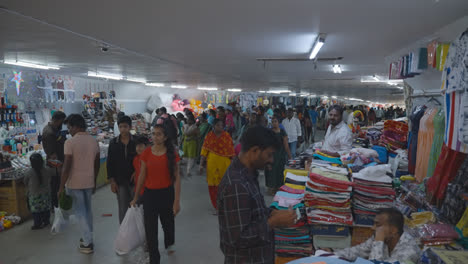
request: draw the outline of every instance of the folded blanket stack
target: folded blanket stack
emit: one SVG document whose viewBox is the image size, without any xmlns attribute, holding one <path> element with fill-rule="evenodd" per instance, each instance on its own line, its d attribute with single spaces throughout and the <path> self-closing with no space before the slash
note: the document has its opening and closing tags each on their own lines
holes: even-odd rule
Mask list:
<svg viewBox="0 0 468 264">
<path fill-rule="evenodd" d="M 379 208 L 385 208 L 392 207 L 396 194 L 392 187 L 392 178 L 386 175 L 390 169 L 390 165 L 378 165 L 376 166 L 366 168 L 357 173 L 353 173 L 354 190 L 353 191 L 353 210 L 356 222 L 356 224 L 368 225 L 372 225 L 375 216 Z"/>
<path fill-rule="evenodd" d="M 349 181 L 346 169 L 329 166 L 318 165 L 314 164 L 311 168 L 311 172 L 306 186 L 306 190 L 304 199 L 307 207 L 307 214 L 309 223 L 338 224 L 353 225 L 353 220 L 351 210 L 351 193 L 353 183 Z"/>
<path fill-rule="evenodd" d="M 380 139 L 379 145 L 386 147 L 390 152 L 394 152 L 398 149 L 406 149 L 407 145 L 408 125 L 405 123 L 391 120 L 387 120 L 384 125 L 383 134 Z"/>
<path fill-rule="evenodd" d="M 310 228 L 306 220 L 304 219 L 298 221 L 295 226 L 288 228 L 279 228 L 275 229 L 275 250 L 277 256 L 286 257 L 303 257 L 312 255 L 314 251 L 312 243 L 312 239 L 310 233 Z M 289 208 L 296 209 L 305 207 L 303 200 L 304 198 L 305 184 L 308 178 L 304 176 L 298 176 L 288 172 L 285 179 L 285 183 L 276 194 L 271 205 L 271 208 L 279 210 L 288 210 Z"/>
</svg>

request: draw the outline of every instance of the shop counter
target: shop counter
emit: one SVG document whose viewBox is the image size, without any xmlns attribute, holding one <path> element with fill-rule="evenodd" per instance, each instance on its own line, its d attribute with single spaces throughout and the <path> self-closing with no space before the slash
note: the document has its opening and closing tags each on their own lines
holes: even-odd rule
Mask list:
<svg viewBox="0 0 468 264">
<path fill-rule="evenodd" d="M 0 211 L 5 211 L 8 215 L 13 214 L 21 217 L 22 221 L 31 217 L 31 213 L 28 209 L 27 202 L 26 188 L 23 182 L 22 178 L 18 179 L 0 180 Z"/>
</svg>

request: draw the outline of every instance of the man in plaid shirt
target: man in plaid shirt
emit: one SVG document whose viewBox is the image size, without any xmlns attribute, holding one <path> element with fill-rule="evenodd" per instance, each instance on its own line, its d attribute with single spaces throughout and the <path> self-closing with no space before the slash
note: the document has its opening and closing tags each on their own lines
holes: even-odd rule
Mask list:
<svg viewBox="0 0 468 264">
<path fill-rule="evenodd" d="M 220 247 L 225 256 L 225 263 L 274 263 L 274 236 L 273 227 L 288 227 L 294 225 L 296 220 L 296 213 L 292 210 L 279 211 L 268 208 L 260 191 L 257 171 L 272 163 L 275 150 L 280 148 L 280 143 L 272 130 L 258 126 L 248 129 L 241 139 L 242 149 L 238 157 L 234 158 L 220 183 L 217 200 L 220 235 Z"/>
</svg>

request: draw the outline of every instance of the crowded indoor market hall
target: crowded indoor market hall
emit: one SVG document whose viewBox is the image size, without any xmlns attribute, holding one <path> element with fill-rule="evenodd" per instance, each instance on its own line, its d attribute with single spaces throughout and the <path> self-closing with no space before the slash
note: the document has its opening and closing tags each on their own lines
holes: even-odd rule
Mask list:
<svg viewBox="0 0 468 264">
<path fill-rule="evenodd" d="M 358 0 L 154 1 L 146 0 L 20 1 L 0 0 L 0 264 L 64 263 L 69 264 L 112 263 L 341 264 L 468 264 L 468 0 Z"/>
</svg>

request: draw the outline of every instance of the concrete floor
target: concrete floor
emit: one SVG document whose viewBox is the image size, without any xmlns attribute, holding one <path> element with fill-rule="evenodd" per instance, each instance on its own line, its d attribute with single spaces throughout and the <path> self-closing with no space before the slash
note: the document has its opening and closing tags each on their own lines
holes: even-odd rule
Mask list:
<svg viewBox="0 0 468 264">
<path fill-rule="evenodd" d="M 9 230 L 0 233 L 0 264 L 21 264 L 54 263 L 80 264 L 95 263 L 148 263 L 148 256 L 140 247 L 130 254 L 122 257 L 115 254 L 114 249 L 114 242 L 119 226 L 118 222 L 117 201 L 109 186 L 103 186 L 93 197 L 93 206 L 95 249 L 94 254 L 86 255 L 79 253 L 78 248 L 80 235 L 77 226 L 70 226 L 62 233 L 53 236 L 48 229 L 33 231 L 29 230 L 32 224 L 31 219 Z M 197 175 L 182 181 L 181 212 L 176 218 L 176 253 L 169 256 L 161 249 L 162 263 L 223 263 L 224 258 L 219 248 L 219 240 L 218 221 L 210 202 L 205 176 Z M 266 190 L 262 173 L 259 180 L 264 195 Z M 159 236 L 160 248 L 163 247 L 163 233 L 160 226 Z M 273 197 L 265 195 L 267 205 L 271 203 Z M 103 217 L 102 214 L 112 213 L 112 217 Z M 323 131 L 319 131 L 318 137 L 323 139 Z"/>
</svg>

